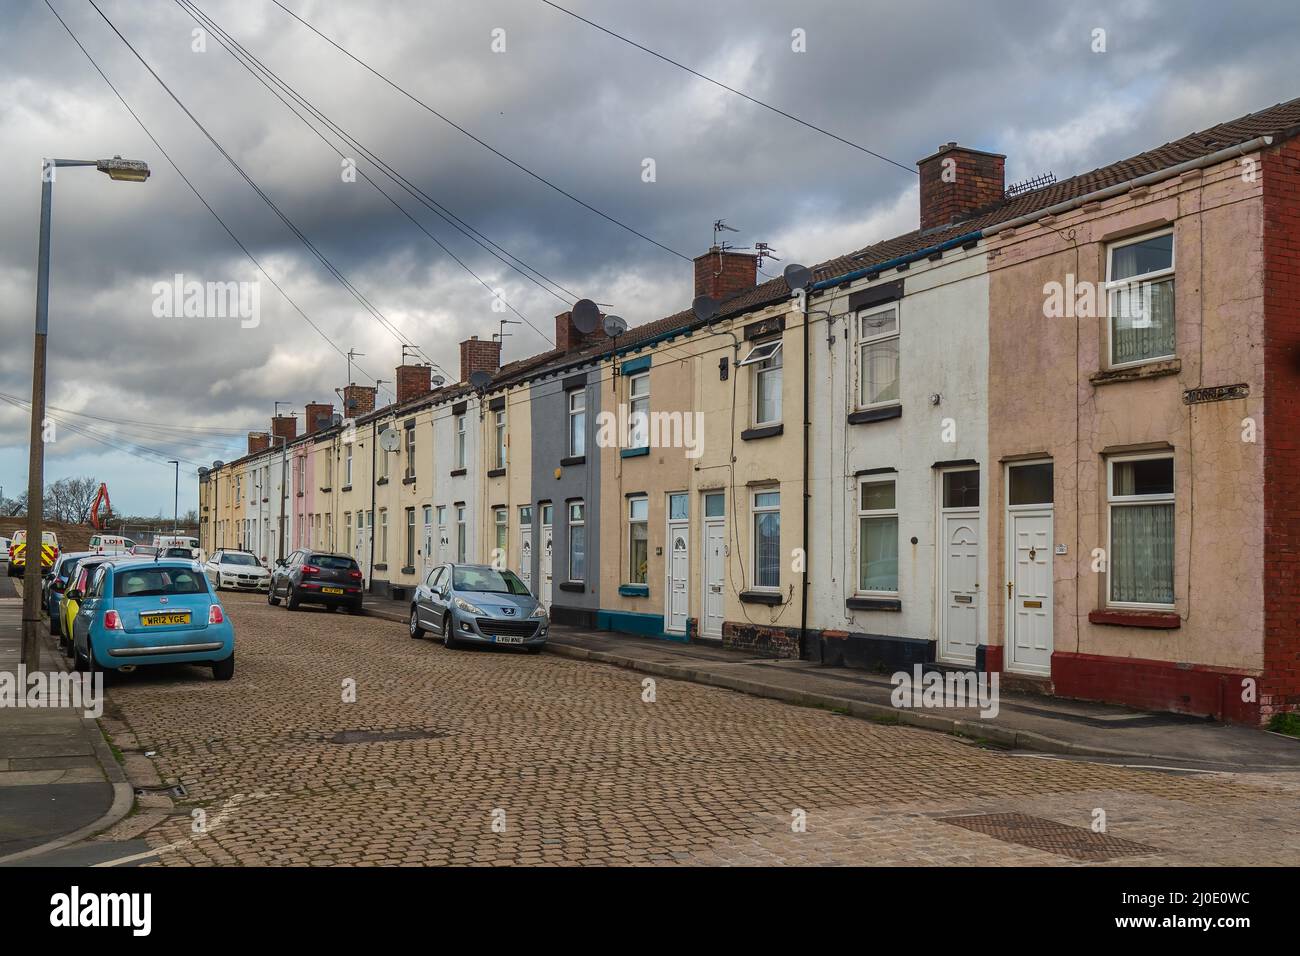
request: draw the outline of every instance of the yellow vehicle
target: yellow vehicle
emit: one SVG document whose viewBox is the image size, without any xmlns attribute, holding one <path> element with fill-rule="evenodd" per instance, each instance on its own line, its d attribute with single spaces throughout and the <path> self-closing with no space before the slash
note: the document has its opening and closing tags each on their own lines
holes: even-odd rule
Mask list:
<svg viewBox="0 0 1300 956">
<path fill-rule="evenodd" d="M 25 574 L 26 556 L 26 529 L 15 530 L 10 543 L 7 575 L 11 577 L 20 577 Z M 44 573 L 50 570 L 57 559 L 59 551 L 59 544 L 57 536 L 53 531 L 42 531 L 41 556 L 42 569 Z"/>
<path fill-rule="evenodd" d="M 93 579 L 95 570 L 104 561 L 93 558 L 79 560 L 63 593 L 59 608 L 60 625 L 59 638 L 59 645 L 67 656 L 72 657 L 72 645 L 71 640 L 73 623 L 78 612 L 80 602 Z"/>
</svg>

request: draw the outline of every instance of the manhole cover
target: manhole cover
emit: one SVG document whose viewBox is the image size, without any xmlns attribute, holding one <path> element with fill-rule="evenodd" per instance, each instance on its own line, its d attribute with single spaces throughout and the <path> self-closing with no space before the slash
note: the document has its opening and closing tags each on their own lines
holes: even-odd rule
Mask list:
<svg viewBox="0 0 1300 956">
<path fill-rule="evenodd" d="M 1062 824 L 1055 821 L 1019 813 L 989 813 L 962 816 L 938 818 L 943 822 L 987 835 L 1002 841 L 1041 850 L 1081 861 L 1099 862 L 1121 857 L 1161 852 L 1158 848 L 1095 832 L 1089 829 Z"/>
<path fill-rule="evenodd" d="M 333 744 L 348 744 L 427 739 L 441 739 L 451 735 L 447 732 L 430 729 L 418 728 L 413 729 L 379 730 L 348 730 L 339 732 L 327 739 Z"/>
</svg>

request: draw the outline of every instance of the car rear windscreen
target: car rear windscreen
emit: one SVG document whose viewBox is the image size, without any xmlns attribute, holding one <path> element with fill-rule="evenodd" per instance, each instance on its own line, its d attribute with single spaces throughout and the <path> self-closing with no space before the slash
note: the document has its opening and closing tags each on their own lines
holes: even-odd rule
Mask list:
<svg viewBox="0 0 1300 956">
<path fill-rule="evenodd" d="M 207 593 L 206 578 L 199 572 L 181 567 L 143 567 L 122 569 L 114 577 L 114 594 L 118 597 L 137 597 Z"/>
<path fill-rule="evenodd" d="M 352 570 L 358 567 L 353 559 L 346 557 L 330 555 L 312 555 L 306 563 L 312 564 L 322 568 L 333 570 Z"/>
</svg>

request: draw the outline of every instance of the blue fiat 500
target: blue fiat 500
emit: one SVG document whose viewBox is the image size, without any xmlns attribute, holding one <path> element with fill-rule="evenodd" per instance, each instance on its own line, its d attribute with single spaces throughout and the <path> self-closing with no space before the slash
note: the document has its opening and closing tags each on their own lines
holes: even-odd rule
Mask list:
<svg viewBox="0 0 1300 956">
<path fill-rule="evenodd" d="M 106 561 L 95 573 L 95 577 L 81 603 L 73 625 L 73 656 L 79 671 L 125 673 L 144 665 L 186 663 L 209 665 L 216 680 L 229 680 L 234 674 L 234 631 L 219 600 L 210 590 L 202 568 L 191 560 L 132 558 Z"/>
</svg>

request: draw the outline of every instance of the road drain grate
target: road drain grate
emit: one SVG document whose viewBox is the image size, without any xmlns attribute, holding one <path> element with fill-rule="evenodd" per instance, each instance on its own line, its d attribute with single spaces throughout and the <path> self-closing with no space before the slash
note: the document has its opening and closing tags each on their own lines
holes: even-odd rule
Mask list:
<svg viewBox="0 0 1300 956">
<path fill-rule="evenodd" d="M 1090 830 L 1020 813 L 989 813 L 963 816 L 937 818 L 943 822 L 987 835 L 1002 841 L 1041 850 L 1081 861 L 1100 862 L 1122 857 L 1162 852 L 1158 848 L 1122 839 Z"/>
<path fill-rule="evenodd" d="M 428 739 L 441 739 L 451 736 L 448 732 L 424 728 L 413 729 L 377 730 L 351 730 L 341 731 L 326 739 L 331 743 L 343 744 L 368 743 Z"/>
</svg>

